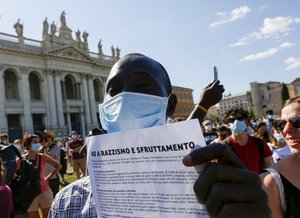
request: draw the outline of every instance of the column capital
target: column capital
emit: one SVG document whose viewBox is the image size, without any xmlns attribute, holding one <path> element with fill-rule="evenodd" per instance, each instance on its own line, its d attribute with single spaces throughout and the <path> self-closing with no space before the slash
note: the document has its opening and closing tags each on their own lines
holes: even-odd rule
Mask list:
<svg viewBox="0 0 300 218">
<path fill-rule="evenodd" d="M 19 67 L 19 70 L 21 74 L 27 74 L 29 71 L 29 67 L 24 66 L 20 66 L 22 67 Z"/>
<path fill-rule="evenodd" d="M 44 70 L 44 73 L 48 76 L 49 75 L 53 75 L 54 73 L 54 69 L 50 68 L 48 68 Z"/>
</svg>

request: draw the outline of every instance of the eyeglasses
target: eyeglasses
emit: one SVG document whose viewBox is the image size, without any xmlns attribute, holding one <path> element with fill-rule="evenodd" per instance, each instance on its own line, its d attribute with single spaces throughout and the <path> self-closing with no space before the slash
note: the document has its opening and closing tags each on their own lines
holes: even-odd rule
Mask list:
<svg viewBox="0 0 300 218">
<path fill-rule="evenodd" d="M 294 117 L 288 120 L 279 120 L 281 119 L 274 120 L 273 125 L 274 128 L 278 131 L 283 131 L 287 123 L 289 122 L 293 128 L 295 128 L 300 129 L 300 116 L 295 116 L 297 117 Z"/>
</svg>

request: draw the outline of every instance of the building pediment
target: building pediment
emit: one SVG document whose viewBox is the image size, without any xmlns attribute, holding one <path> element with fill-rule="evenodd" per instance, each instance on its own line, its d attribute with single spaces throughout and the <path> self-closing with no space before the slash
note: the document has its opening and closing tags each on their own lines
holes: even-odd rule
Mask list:
<svg viewBox="0 0 300 218">
<path fill-rule="evenodd" d="M 70 45 L 66 46 L 54 49 L 49 51 L 45 53 L 48 56 L 57 57 L 67 59 L 80 61 L 89 62 L 94 62 L 94 60 L 87 54 L 83 51 L 77 48 Z"/>
</svg>

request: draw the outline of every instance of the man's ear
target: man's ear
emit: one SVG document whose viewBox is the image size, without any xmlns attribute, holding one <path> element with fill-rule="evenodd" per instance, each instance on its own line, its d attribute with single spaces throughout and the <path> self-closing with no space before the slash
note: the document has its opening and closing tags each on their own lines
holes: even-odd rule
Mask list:
<svg viewBox="0 0 300 218">
<path fill-rule="evenodd" d="M 177 98 L 175 94 L 171 94 L 168 101 L 167 112 L 167 116 L 172 116 L 175 111 L 175 110 L 177 103 Z"/>
</svg>

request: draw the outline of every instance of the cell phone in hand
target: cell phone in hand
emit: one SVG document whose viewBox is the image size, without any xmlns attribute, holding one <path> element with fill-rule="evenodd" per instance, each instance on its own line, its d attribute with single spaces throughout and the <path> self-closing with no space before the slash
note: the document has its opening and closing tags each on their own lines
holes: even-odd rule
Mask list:
<svg viewBox="0 0 300 218">
<path fill-rule="evenodd" d="M 216 66 L 214 66 L 214 80 L 217 81 L 218 79 L 218 70 Z"/>
</svg>

